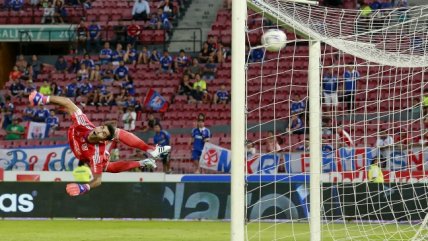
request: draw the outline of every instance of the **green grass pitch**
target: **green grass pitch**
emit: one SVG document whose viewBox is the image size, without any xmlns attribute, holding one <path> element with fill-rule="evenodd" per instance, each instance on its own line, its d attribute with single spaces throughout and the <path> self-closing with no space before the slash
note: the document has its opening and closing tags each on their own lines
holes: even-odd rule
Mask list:
<svg viewBox="0 0 428 241">
<path fill-rule="evenodd" d="M 112 220 L 108 221 L 90 220 L 36 220 L 32 221 L 22 220 L 0 220 L 0 240 L 5 241 L 135 241 L 226 241 L 230 240 L 230 224 L 227 222 L 194 222 L 172 221 L 130 221 Z M 413 229 L 406 225 L 358 225 L 352 224 L 344 226 L 343 224 L 329 225 L 330 230 L 334 230 L 334 240 L 409 240 L 414 234 Z M 255 223 L 248 226 L 250 240 L 264 241 L 273 240 L 289 240 L 304 241 L 309 240 L 309 225 L 305 223 L 294 224 L 288 223 L 284 223 L 276 225 L 272 223 L 264 223 L 260 224 Z M 325 232 L 323 236 L 323 240 L 333 240 L 331 234 Z M 346 239 L 347 235 L 351 235 L 355 238 L 350 239 Z M 387 239 L 383 236 L 384 232 L 388 235 Z M 260 234 L 257 230 L 262 230 Z"/>
</svg>

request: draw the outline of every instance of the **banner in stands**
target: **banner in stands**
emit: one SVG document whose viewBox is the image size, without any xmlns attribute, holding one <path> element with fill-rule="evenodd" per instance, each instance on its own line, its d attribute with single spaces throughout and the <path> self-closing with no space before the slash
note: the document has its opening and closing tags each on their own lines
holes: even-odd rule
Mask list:
<svg viewBox="0 0 428 241">
<path fill-rule="evenodd" d="M 322 154 L 323 172 L 333 172 L 356 171 L 363 170 L 370 165 L 373 159 L 378 155 L 377 148 L 340 148 L 332 152 L 323 152 Z M 385 158 L 383 166 L 385 170 L 396 171 L 402 171 L 407 170 L 418 171 L 427 170 L 428 166 L 428 150 L 426 147 L 424 150 L 420 147 L 416 147 L 407 150 L 395 149 L 393 148 L 382 151 L 383 155 Z M 295 173 L 308 172 L 310 163 L 309 152 L 292 152 L 283 154 L 283 158 L 285 165 L 286 173 Z"/>
<path fill-rule="evenodd" d="M 48 131 L 47 125 L 46 123 L 34 122 L 30 121 L 32 122 L 28 122 L 27 127 L 27 139 L 42 139 L 47 137 L 48 135 L 47 131 Z"/>
<path fill-rule="evenodd" d="M 68 145 L 63 145 L 59 146 L 48 146 L 36 148 L 27 148 L 5 149 L 0 149 L 0 168 L 7 170 L 49 171 L 56 171 L 73 170 L 75 166 L 77 166 L 78 161 L 75 157 Z"/>
<path fill-rule="evenodd" d="M 156 91 L 150 88 L 144 100 L 144 105 L 145 107 L 153 110 L 159 112 L 165 112 L 168 108 L 168 103 L 163 96 L 162 96 Z"/>
<path fill-rule="evenodd" d="M 0 39 L 4 42 L 35 41 L 39 42 L 44 41 L 66 42 L 71 41 L 75 39 L 75 25 L 2 25 L 0 28 Z"/>
<path fill-rule="evenodd" d="M 284 163 L 286 173 L 296 173 L 309 172 L 309 168 L 310 160 L 308 152 L 290 152 L 281 154 L 257 154 L 247 159 L 247 168 L 248 174 L 254 174 L 258 173 L 265 174 L 275 174 L 279 163 Z M 377 148 L 344 148 L 340 148 L 334 151 L 326 151 L 322 153 L 323 172 L 345 172 L 366 170 L 366 169 L 377 155 Z M 428 149 L 423 150 L 420 146 L 407 150 L 395 149 L 383 150 L 382 152 L 385 157 L 384 169 L 392 171 L 401 171 L 408 170 L 417 171 L 428 170 Z M 200 167 L 226 173 L 230 173 L 231 163 L 231 151 L 210 143 L 206 143 L 202 152 L 200 159 Z"/>
<path fill-rule="evenodd" d="M 73 170 L 77 163 L 73 154 L 67 144 L 62 146 L 48 146 L 36 148 L 22 148 L 0 149 L 0 168 L 7 170 L 29 170 L 40 171 L 51 170 L 56 171 L 69 170 Z M 291 153 L 254 155 L 247 160 L 247 168 L 248 174 L 274 174 L 278 173 L 278 166 L 285 166 L 285 173 L 303 173 L 309 171 L 309 153 L 299 152 L 289 152 Z M 377 154 L 374 148 L 341 148 L 332 152 L 323 152 L 322 156 L 323 168 L 323 173 L 336 172 L 354 172 L 365 171 Z M 383 153 L 386 158 L 384 166 L 384 170 L 395 172 L 406 171 L 419 171 L 428 170 L 428 149 L 424 150 L 418 146 L 408 150 L 385 150 Z M 200 167 L 225 173 L 230 173 L 231 165 L 231 151 L 221 147 L 210 143 L 206 143 L 200 158 Z"/>
<path fill-rule="evenodd" d="M 207 142 L 204 146 L 200 159 L 200 166 L 201 168 L 213 170 L 226 173 L 230 173 L 231 163 L 231 151 L 227 149 L 221 147 Z M 258 173 L 261 174 L 276 174 L 280 158 L 280 154 L 263 154 L 261 155 L 255 155 L 250 158 L 247 162 L 247 168 L 248 174 Z"/>
<path fill-rule="evenodd" d="M 194 219 L 230 219 L 230 183 L 206 183 L 202 182 L 186 183 L 106 183 L 82 196 L 71 198 L 65 192 L 66 183 L 51 182 L 47 183 L 22 183 L 7 182 L 0 184 L 0 217 L 36 217 L 133 218 Z M 327 184 L 323 185 L 322 199 L 330 201 L 323 203 L 324 214 L 331 220 L 343 220 L 343 216 L 356 217 L 360 220 L 404 220 L 409 222 L 423 219 L 425 214 L 421 210 L 427 210 L 428 198 L 425 184 L 385 185 L 362 183 L 358 185 L 352 184 Z M 259 183 L 249 183 L 247 189 L 255 191 L 247 193 L 247 218 L 251 221 L 260 217 L 268 219 L 273 217 L 286 220 L 306 220 L 309 215 L 309 187 L 302 183 L 264 183 L 262 190 Z"/>
</svg>

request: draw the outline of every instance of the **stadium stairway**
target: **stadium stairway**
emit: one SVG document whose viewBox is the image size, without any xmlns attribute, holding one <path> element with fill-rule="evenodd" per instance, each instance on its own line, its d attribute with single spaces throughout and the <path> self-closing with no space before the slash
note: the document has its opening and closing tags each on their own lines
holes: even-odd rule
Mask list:
<svg viewBox="0 0 428 241">
<path fill-rule="evenodd" d="M 200 39 L 200 35 L 198 31 L 196 31 L 196 41 L 205 41 L 208 33 L 211 29 L 211 24 L 215 21 L 218 10 L 222 8 L 224 0 L 213 0 L 209 1 L 203 0 L 193 0 L 182 19 L 178 24 L 177 28 L 181 29 L 186 28 L 202 28 L 202 39 Z M 173 34 L 170 44 L 168 48 L 170 52 L 179 52 L 180 49 L 183 49 L 187 51 L 193 51 L 193 42 L 175 42 L 178 41 L 188 40 L 191 35 L 194 31 L 186 30 L 176 30 Z M 196 43 L 196 52 L 200 51 L 199 45 Z"/>
</svg>

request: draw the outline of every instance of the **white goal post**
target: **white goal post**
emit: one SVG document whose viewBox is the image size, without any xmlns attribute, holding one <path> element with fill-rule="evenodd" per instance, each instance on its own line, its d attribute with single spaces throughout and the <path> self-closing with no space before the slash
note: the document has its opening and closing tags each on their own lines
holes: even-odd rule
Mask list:
<svg viewBox="0 0 428 241">
<path fill-rule="evenodd" d="M 373 11 L 369 15 L 365 11 L 321 7 L 311 0 L 234 0 L 232 11 L 232 124 L 231 241 L 254 240 L 428 240 L 428 234 L 428 176 L 426 170 L 428 163 L 428 134 L 425 116 L 428 109 L 428 88 L 425 84 L 425 73 L 428 66 L 428 6 Z M 288 34 L 287 46 L 279 52 L 266 52 L 260 45 L 260 35 L 270 28 L 279 28 Z M 304 123 L 303 132 L 291 131 L 295 118 Z M 292 106 L 300 101 L 304 110 L 295 113 Z M 249 144 L 255 149 L 257 154 L 249 157 Z M 246 162 L 250 159 L 259 164 L 255 167 Z M 276 149 L 276 139 L 284 141 Z"/>
</svg>

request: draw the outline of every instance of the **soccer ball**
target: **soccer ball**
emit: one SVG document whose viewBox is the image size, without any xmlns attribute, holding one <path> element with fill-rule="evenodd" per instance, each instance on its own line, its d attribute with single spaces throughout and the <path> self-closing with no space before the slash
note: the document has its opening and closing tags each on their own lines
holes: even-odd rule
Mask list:
<svg viewBox="0 0 428 241">
<path fill-rule="evenodd" d="M 281 50 L 286 44 L 287 38 L 286 34 L 281 30 L 275 29 L 270 29 L 264 33 L 261 41 L 262 43 L 265 47 L 267 51 L 271 51 L 273 52 Z"/>
</svg>

